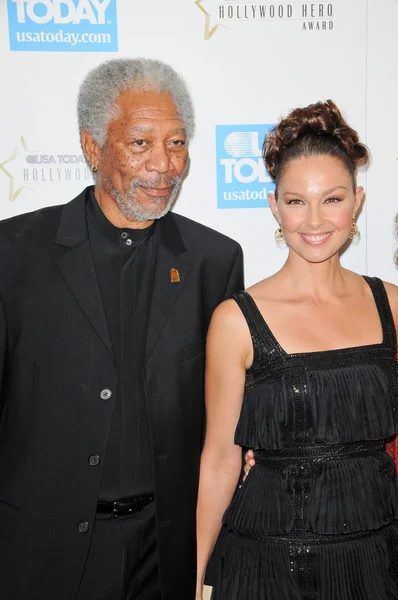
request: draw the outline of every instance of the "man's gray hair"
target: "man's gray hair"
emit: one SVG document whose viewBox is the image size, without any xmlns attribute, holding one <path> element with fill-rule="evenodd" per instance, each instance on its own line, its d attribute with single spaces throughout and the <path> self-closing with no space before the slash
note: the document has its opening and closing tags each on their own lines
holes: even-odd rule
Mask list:
<svg viewBox="0 0 398 600">
<path fill-rule="evenodd" d="M 121 92 L 126 89 L 143 91 L 150 90 L 167 92 L 173 97 L 178 111 L 182 118 L 188 139 L 192 137 L 194 130 L 194 111 L 191 98 L 184 80 L 172 67 L 160 61 L 143 58 L 135 59 L 114 59 L 101 64 L 89 72 L 81 84 L 78 97 L 78 115 L 79 131 L 86 129 L 93 137 L 101 148 L 105 143 L 109 122 L 118 115 L 116 101 Z"/>
</svg>

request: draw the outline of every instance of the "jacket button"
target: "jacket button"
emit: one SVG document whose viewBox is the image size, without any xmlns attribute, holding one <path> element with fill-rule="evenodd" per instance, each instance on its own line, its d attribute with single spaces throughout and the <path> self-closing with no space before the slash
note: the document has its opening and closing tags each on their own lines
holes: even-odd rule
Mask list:
<svg viewBox="0 0 398 600">
<path fill-rule="evenodd" d="M 84 533 L 88 532 L 89 528 L 89 523 L 85 521 L 80 521 L 78 525 L 78 530 L 80 533 Z"/>
<path fill-rule="evenodd" d="M 100 457 L 97 455 L 91 455 L 89 458 L 89 465 L 94 467 L 99 465 L 100 461 Z"/>
<path fill-rule="evenodd" d="M 107 400 L 112 396 L 112 392 L 110 389 L 106 388 L 102 390 L 100 394 L 101 399 L 106 400 Z"/>
</svg>

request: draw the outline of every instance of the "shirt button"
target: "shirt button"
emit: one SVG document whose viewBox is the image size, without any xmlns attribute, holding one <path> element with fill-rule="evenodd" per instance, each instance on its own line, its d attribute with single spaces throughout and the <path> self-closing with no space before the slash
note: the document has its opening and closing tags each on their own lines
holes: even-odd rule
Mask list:
<svg viewBox="0 0 398 600">
<path fill-rule="evenodd" d="M 97 455 L 91 455 L 89 458 L 89 465 L 94 467 L 99 465 L 100 461 L 100 457 Z"/>
<path fill-rule="evenodd" d="M 78 525 L 78 531 L 81 533 L 87 533 L 89 529 L 89 523 L 86 521 L 80 521 Z"/>
<path fill-rule="evenodd" d="M 122 232 L 121 234 L 121 238 L 124 239 L 126 239 L 128 237 L 128 233 L 126 232 Z"/>
<path fill-rule="evenodd" d="M 132 245 L 132 241 L 129 237 L 128 239 L 126 239 L 125 243 L 127 246 L 131 246 Z"/>
<path fill-rule="evenodd" d="M 107 400 L 112 396 L 112 392 L 110 389 L 106 388 L 102 390 L 100 394 L 101 399 L 106 400 Z"/>
</svg>

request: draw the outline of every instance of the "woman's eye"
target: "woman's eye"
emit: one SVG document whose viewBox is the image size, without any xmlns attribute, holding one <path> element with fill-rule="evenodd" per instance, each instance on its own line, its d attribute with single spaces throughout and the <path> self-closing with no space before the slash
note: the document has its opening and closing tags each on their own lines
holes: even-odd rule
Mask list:
<svg viewBox="0 0 398 600">
<path fill-rule="evenodd" d="M 292 199 L 287 202 L 288 205 L 301 204 L 302 202 L 302 200 L 298 199 Z"/>
<path fill-rule="evenodd" d="M 335 197 L 329 197 L 331 198 L 327 198 L 325 202 L 330 203 L 340 202 L 344 199 L 336 197 Z"/>
</svg>

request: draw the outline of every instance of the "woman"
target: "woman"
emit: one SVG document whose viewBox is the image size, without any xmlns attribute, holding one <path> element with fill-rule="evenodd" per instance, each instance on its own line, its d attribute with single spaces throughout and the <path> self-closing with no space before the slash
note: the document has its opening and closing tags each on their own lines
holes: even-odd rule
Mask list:
<svg viewBox="0 0 398 600">
<path fill-rule="evenodd" d="M 398 432 L 398 401 L 396 348 L 396 332 L 398 320 L 398 288 L 374 278 L 363 277 L 341 267 L 338 252 L 359 232 L 355 220 L 363 200 L 363 189 L 356 184 L 356 169 L 368 162 L 368 152 L 331 100 L 292 111 L 270 134 L 263 152 L 266 166 L 277 187 L 269 199 L 271 209 L 278 222 L 277 242 L 284 240 L 289 248 L 288 260 L 280 271 L 217 307 L 208 334 L 206 389 L 207 393 L 207 430 L 201 465 L 198 511 L 198 600 L 202 597 L 203 574 L 222 520 L 230 532 L 221 557 L 213 600 L 387 600 L 398 598 L 398 522 L 397 491 L 393 461 L 385 451 L 385 441 Z M 256 461 L 247 478 L 236 489 L 241 467 L 242 448 L 253 448 Z"/>
</svg>

